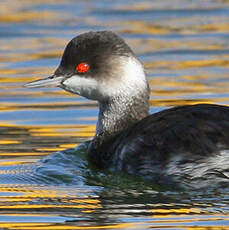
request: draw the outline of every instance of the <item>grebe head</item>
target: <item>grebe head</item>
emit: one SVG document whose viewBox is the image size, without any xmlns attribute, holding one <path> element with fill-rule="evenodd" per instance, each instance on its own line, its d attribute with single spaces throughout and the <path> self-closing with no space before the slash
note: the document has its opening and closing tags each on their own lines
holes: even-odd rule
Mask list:
<svg viewBox="0 0 229 230">
<path fill-rule="evenodd" d="M 100 31 L 98 32 L 90 32 L 79 35 L 71 40 L 66 47 L 59 66 L 53 75 L 47 78 L 29 83 L 24 86 L 29 87 L 42 87 L 55 86 L 60 87 L 70 92 L 80 95 L 89 99 L 101 101 L 106 101 L 115 97 L 124 96 L 129 97 L 144 92 L 148 92 L 148 84 L 144 72 L 143 66 L 126 43 L 119 36 L 112 32 L 108 31 Z"/>
<path fill-rule="evenodd" d="M 65 89 L 65 90 L 99 102 L 99 114 L 96 131 L 95 139 L 102 136 L 103 141 L 108 137 L 114 136 L 143 118 L 149 114 L 149 90 L 148 83 L 146 79 L 143 66 L 126 43 L 119 36 L 112 32 L 108 31 L 101 31 L 99 32 L 90 32 L 82 34 L 72 39 L 66 47 L 59 66 L 53 75 L 47 78 L 29 83 L 24 86 L 29 87 L 41 87 L 56 86 Z"/>
</svg>

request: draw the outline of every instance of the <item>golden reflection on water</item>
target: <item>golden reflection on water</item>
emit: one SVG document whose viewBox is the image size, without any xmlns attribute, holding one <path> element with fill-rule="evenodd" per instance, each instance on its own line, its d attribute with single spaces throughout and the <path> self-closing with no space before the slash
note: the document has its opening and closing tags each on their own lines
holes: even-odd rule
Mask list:
<svg viewBox="0 0 229 230">
<path fill-rule="evenodd" d="M 53 13 L 49 12 L 44 12 L 41 14 L 37 12 L 33 11 L 29 11 L 31 12 L 21 12 L 16 14 L 10 14 L 6 13 L 5 15 L 1 15 L 0 17 L 0 21 L 3 22 L 23 22 L 37 20 L 41 20 L 39 19 L 46 20 L 51 20 L 55 18 L 55 15 Z"/>
<path fill-rule="evenodd" d="M 46 217 L 50 216 L 54 217 L 63 212 L 68 213 L 68 209 L 72 214 L 74 209 L 78 215 L 78 212 L 91 214 L 103 208 L 103 205 L 99 198 L 95 196 L 78 196 L 68 189 L 58 190 L 55 186 L 51 187 L 31 186 L 26 185 L 22 186 L 8 185 L 6 186 L 2 185 L 1 187 L 0 206 L 0 216 L 23 218 L 30 218 L 36 220 L 36 218 Z M 0 228 L 21 229 L 21 228 L 26 229 L 110 229 L 114 228 L 123 229 L 129 228 L 132 229 L 164 228 L 173 229 L 179 227 L 179 229 L 201 229 L 205 230 L 214 229 L 228 229 L 228 226 L 208 226 L 208 225 L 200 227 L 194 226 L 189 226 L 190 224 L 198 222 L 207 223 L 213 221 L 213 222 L 223 220 L 229 220 L 229 215 L 215 214 L 213 215 L 202 209 L 185 206 L 181 208 L 174 209 L 174 204 L 168 204 L 166 205 L 158 203 L 151 209 L 148 212 L 152 214 L 151 220 L 144 222 L 112 224 L 106 224 L 103 226 L 93 225 L 89 225 L 84 221 L 76 226 L 74 226 L 74 222 L 58 223 L 30 223 L 26 222 L 20 223 L 5 223 L 0 221 Z M 38 199 L 42 204 L 36 204 Z M 119 209 L 118 212 L 122 213 L 123 209 Z M 43 211 L 39 213 L 35 212 L 41 210 Z M 32 210 L 32 212 L 27 212 L 27 210 Z M 138 211 L 147 211 L 143 209 Z M 164 206 L 164 209 L 160 208 Z M 74 213 L 73 215 L 73 221 L 74 219 Z"/>
<path fill-rule="evenodd" d="M 155 25 L 155 23 L 150 22 L 132 21 L 130 22 L 126 22 L 127 25 L 130 26 L 134 24 L 130 29 L 123 30 L 127 33 L 140 34 L 146 34 L 144 33 L 153 34 L 168 34 L 175 31 L 180 33 L 183 34 L 194 34 L 198 32 L 203 33 L 214 31 L 215 32 L 228 32 L 229 30 L 229 23 L 218 23 L 220 24 L 214 23 L 215 24 L 194 25 L 181 27 L 180 25 L 176 26 L 177 23 L 173 23 L 171 22 L 168 26 L 166 21 L 163 25 Z M 214 48 L 220 48 L 220 46 L 214 46 Z M 194 48 L 198 48 L 198 45 L 197 47 Z"/>
<path fill-rule="evenodd" d="M 72 196 L 69 194 L 67 189 L 62 191 L 58 191 L 55 187 L 51 188 L 45 189 L 45 187 L 27 186 L 29 185 L 21 186 L 6 186 L 2 185 L 1 188 L 1 192 L 6 193 L 6 196 L 2 195 L 0 197 L 0 203 L 4 203 L 6 205 L 0 205 L 0 216 L 2 216 L 2 211 L 9 213 L 7 214 L 3 214 L 7 217 L 15 216 L 16 217 L 28 217 L 36 219 L 36 217 L 45 217 L 49 215 L 50 210 L 53 210 L 52 216 L 58 216 L 58 213 L 62 210 L 71 210 L 71 213 L 75 208 L 81 212 L 86 212 L 91 213 L 97 209 L 101 207 L 100 202 L 98 199 L 85 196 L 84 197 L 80 197 L 76 195 Z M 23 226 L 23 229 L 29 229 L 33 226 L 33 229 L 53 229 L 49 227 L 54 225 L 47 223 L 6 223 L 0 222 L 0 228 L 9 227 L 13 229 L 17 229 Z M 35 204 L 37 199 L 47 201 L 43 204 Z M 39 214 L 35 214 L 36 210 L 40 210 L 40 209 L 44 210 Z M 67 224 L 59 228 L 62 229 L 68 229 Z M 27 208 L 29 210 L 33 210 L 32 213 L 26 213 Z M 59 229 L 58 226 L 54 229 Z M 16 193 L 19 195 L 12 195 Z"/>
<path fill-rule="evenodd" d="M 163 68 L 161 67 L 168 69 L 186 69 L 191 68 L 208 67 L 212 67 L 216 66 L 229 68 L 229 56 L 225 56 L 223 60 L 200 60 L 182 61 L 164 61 L 152 62 L 146 63 L 146 68 Z"/>
<path fill-rule="evenodd" d="M 6 0 L 1 4 L 0 15 L 0 22 L 15 23 L 23 22 L 40 21 L 40 20 L 44 22 L 56 21 L 59 17 L 57 17 L 56 13 L 52 11 L 44 11 L 40 12 L 35 10 L 25 10 L 26 6 L 29 5 L 38 5 L 42 3 L 54 4 L 58 4 L 58 1 L 49 0 L 45 1 L 40 0 L 32 1 L 25 0 L 21 1 L 14 1 L 14 4 L 10 4 L 11 2 L 10 0 Z M 67 0 L 63 1 L 63 0 L 60 2 L 68 2 Z"/>
<path fill-rule="evenodd" d="M 0 143 L 0 156 L 28 156 L 28 155 L 32 156 L 47 155 L 51 152 L 59 151 L 63 150 L 67 148 L 74 148 L 78 145 L 77 142 L 78 141 L 82 142 L 85 138 L 88 139 L 93 137 L 95 132 L 95 125 L 78 125 L 80 126 L 72 125 L 49 125 L 45 127 L 35 126 L 21 126 L 2 124 L 0 126 L 6 129 L 9 136 L 13 136 L 11 138 L 2 136 L 0 133 L 1 138 Z M 16 163 L 12 160 L 11 164 L 13 165 Z M 73 142 L 69 143 L 69 137 Z M 28 143 L 30 139 L 33 143 Z M 15 140 L 18 136 L 19 140 Z M 32 148 L 34 152 L 31 152 L 31 148 Z M 35 147 L 34 143 L 35 144 L 39 147 Z M 36 137 L 38 138 L 36 143 Z M 6 163 L 10 165 L 10 162 Z"/>
<path fill-rule="evenodd" d="M 31 228 L 35 230 L 42 229 L 42 230 L 51 229 L 62 230 L 78 229 L 80 230 L 87 229 L 124 229 L 127 227 L 131 227 L 134 225 L 129 223 L 115 225 L 99 226 L 90 226 L 92 227 L 84 226 L 86 227 L 81 226 L 63 225 L 59 225 L 47 224 L 43 224 L 35 223 L 37 224 L 29 223 L 24 225 L 20 224 L 6 224 L 0 225 L 0 227 L 9 227 L 12 229 L 21 229 L 21 226 L 23 226 L 23 229 L 31 229 Z M 135 230 L 135 227 L 134 228 Z"/>
</svg>

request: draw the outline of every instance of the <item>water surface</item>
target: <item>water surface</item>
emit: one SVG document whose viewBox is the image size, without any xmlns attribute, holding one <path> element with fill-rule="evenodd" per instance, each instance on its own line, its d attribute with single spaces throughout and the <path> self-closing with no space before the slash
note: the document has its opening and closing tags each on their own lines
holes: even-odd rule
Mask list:
<svg viewBox="0 0 229 230">
<path fill-rule="evenodd" d="M 27 89 L 22 87 L 24 83 L 52 74 L 59 63 L 60 57 L 67 42 L 76 35 L 91 30 L 113 30 L 121 35 L 138 55 L 145 66 L 151 89 L 151 113 L 170 107 L 183 104 L 210 103 L 229 104 L 228 82 L 229 68 L 229 0 L 207 0 L 139 1 L 135 0 L 117 1 L 106 0 L 102 1 L 44 0 L 31 1 L 27 0 L 1 0 L 0 5 L 0 229 L 156 229 L 193 229 L 204 230 L 229 229 L 229 190 L 218 191 L 185 192 L 163 191 L 138 179 L 121 175 L 98 171 L 88 164 L 84 152 L 87 144 L 81 144 L 93 137 L 98 112 L 97 103 L 57 89 Z M 78 147 L 77 151 L 65 149 Z"/>
</svg>

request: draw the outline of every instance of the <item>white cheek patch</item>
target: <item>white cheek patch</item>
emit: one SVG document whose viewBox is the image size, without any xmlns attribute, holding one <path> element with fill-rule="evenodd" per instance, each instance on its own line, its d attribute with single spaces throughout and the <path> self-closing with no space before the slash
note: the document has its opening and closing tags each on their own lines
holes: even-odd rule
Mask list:
<svg viewBox="0 0 229 230">
<path fill-rule="evenodd" d="M 131 97 L 135 95 L 139 94 L 139 91 L 144 92 L 147 88 L 147 82 L 144 71 L 143 67 L 139 61 L 132 57 L 118 57 L 118 59 L 113 58 L 113 64 L 119 64 L 120 68 L 115 70 L 106 76 L 94 78 L 89 76 L 87 77 L 76 75 L 71 76 L 73 77 L 68 78 L 62 82 L 62 88 L 70 92 L 80 95 L 89 99 L 94 100 L 102 101 L 106 98 L 114 97 L 116 96 Z"/>
<path fill-rule="evenodd" d="M 108 80 L 104 81 L 99 85 L 100 89 L 102 95 L 110 97 L 113 96 L 131 96 L 135 95 L 139 93 L 139 91 L 143 91 L 147 90 L 147 82 L 142 64 L 136 59 L 132 57 L 118 57 L 117 62 L 120 67 L 120 69 L 112 76 L 108 76 Z M 117 76 L 114 75 L 119 75 Z"/>
<path fill-rule="evenodd" d="M 64 89 L 72 93 L 80 95 L 89 99 L 96 100 L 98 100 L 100 96 L 98 92 L 98 81 L 92 78 L 86 78 L 82 76 L 74 75 L 72 77 L 68 78 L 64 81 L 62 83 Z"/>
</svg>

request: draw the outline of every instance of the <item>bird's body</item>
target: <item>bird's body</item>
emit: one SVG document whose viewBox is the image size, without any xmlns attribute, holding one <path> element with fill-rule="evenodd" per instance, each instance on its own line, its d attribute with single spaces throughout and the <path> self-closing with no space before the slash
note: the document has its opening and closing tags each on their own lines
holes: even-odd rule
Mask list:
<svg viewBox="0 0 229 230">
<path fill-rule="evenodd" d="M 229 107 L 225 106 L 205 104 L 177 107 L 154 114 L 149 116 L 149 89 L 142 64 L 123 40 L 114 33 L 106 31 L 85 33 L 75 38 L 67 45 L 60 64 L 54 75 L 48 78 L 29 83 L 27 87 L 37 87 L 55 85 L 71 92 L 99 102 L 99 113 L 96 134 L 89 147 L 89 160 L 100 168 L 106 168 L 144 177 L 158 184 L 171 186 L 200 188 L 207 186 L 220 187 L 229 185 Z"/>
<path fill-rule="evenodd" d="M 193 187 L 198 188 L 208 186 L 225 186 L 229 181 L 229 113 L 229 108 L 225 106 L 202 104 L 171 108 L 146 117 L 120 134 L 101 144 L 91 147 L 90 156 L 94 163 L 101 168 L 111 168 L 115 170 L 123 171 L 129 174 L 138 175 L 153 181 L 158 184 L 182 187 Z"/>
</svg>

